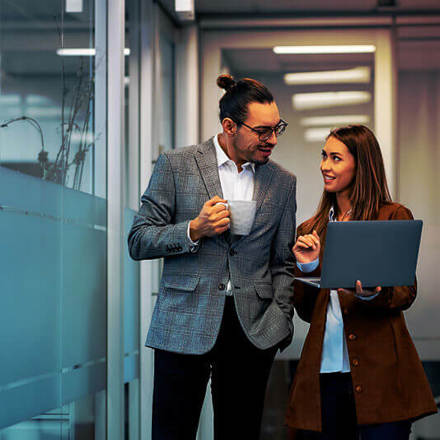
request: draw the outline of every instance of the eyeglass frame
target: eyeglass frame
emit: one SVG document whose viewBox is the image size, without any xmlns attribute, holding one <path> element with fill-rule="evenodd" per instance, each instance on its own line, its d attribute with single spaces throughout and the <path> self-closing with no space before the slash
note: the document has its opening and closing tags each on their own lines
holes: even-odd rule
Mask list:
<svg viewBox="0 0 440 440">
<path fill-rule="evenodd" d="M 267 138 L 262 138 L 260 137 L 264 135 L 259 132 L 259 131 L 243 122 L 235 122 L 239 125 L 243 125 L 245 126 L 258 135 L 259 139 L 259 141 L 264 142 L 265 142 L 271 138 L 274 132 L 276 137 L 281 136 L 285 131 L 288 125 L 287 121 L 280 119 L 279 123 L 274 127 L 266 127 L 271 129 L 270 134 Z M 281 125 L 283 129 L 281 133 L 277 134 L 276 133 L 277 128 Z"/>
</svg>

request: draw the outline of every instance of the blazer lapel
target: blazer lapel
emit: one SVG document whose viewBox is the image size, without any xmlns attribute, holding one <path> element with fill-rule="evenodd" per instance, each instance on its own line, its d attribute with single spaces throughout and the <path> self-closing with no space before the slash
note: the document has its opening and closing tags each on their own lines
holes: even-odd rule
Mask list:
<svg viewBox="0 0 440 440">
<path fill-rule="evenodd" d="M 196 154 L 196 161 L 209 196 L 210 200 L 216 195 L 223 198 L 222 190 L 218 170 L 217 157 L 216 155 L 214 141 L 211 139 L 200 145 Z"/>
<path fill-rule="evenodd" d="M 217 157 L 213 140 L 211 139 L 199 145 L 195 158 L 210 200 L 216 195 L 223 198 L 223 194 L 220 181 L 218 169 Z M 227 232 L 213 238 L 223 246 L 228 246 L 227 241 L 229 237 L 227 236 L 228 232 Z"/>
<path fill-rule="evenodd" d="M 270 163 L 263 165 L 257 165 L 255 171 L 254 190 L 253 199 L 257 201 L 256 212 L 256 217 L 258 214 L 258 212 L 267 194 L 273 175 L 274 171 L 274 167 Z"/>
</svg>

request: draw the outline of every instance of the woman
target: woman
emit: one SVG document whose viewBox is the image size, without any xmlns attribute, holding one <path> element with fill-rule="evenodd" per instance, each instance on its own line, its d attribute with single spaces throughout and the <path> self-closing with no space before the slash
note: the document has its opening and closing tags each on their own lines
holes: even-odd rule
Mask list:
<svg viewBox="0 0 440 440">
<path fill-rule="evenodd" d="M 300 439 L 350 440 L 359 438 L 370 440 L 408 440 L 412 420 L 437 412 L 437 408 L 421 364 L 407 329 L 402 311 L 410 307 L 416 297 L 416 284 L 408 287 L 378 287 L 373 290 L 363 290 L 361 280 L 356 283 L 356 291 L 341 289 L 336 290 L 318 289 L 295 281 L 294 305 L 300 317 L 311 324 L 304 346 L 291 391 L 286 420 L 292 436 L 297 434 Z M 355 125 L 332 130 L 322 151 L 321 170 L 324 181 L 324 192 L 316 214 L 298 227 L 298 238 L 293 250 L 297 260 L 297 276 L 319 276 L 328 221 L 413 219 L 411 212 L 403 206 L 392 202 L 388 190 L 380 147 L 373 133 L 365 126 Z"/>
</svg>

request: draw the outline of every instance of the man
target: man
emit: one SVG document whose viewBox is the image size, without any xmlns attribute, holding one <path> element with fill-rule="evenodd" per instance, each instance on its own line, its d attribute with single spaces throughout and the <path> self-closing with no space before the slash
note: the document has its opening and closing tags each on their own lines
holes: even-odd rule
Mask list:
<svg viewBox="0 0 440 440">
<path fill-rule="evenodd" d="M 235 82 L 229 75 L 221 75 L 216 83 L 227 91 L 220 101 L 220 116 L 223 132 L 204 143 L 164 153 L 159 158 L 129 235 L 129 245 L 131 257 L 138 260 L 165 257 L 163 275 L 146 345 L 155 349 L 153 412 L 153 440 L 195 439 L 201 409 L 208 381 L 211 376 L 215 440 L 249 439 L 257 440 L 259 436 L 266 384 L 276 351 L 285 348 L 290 342 L 293 334 L 291 297 L 293 293 L 293 247 L 295 233 L 296 191 L 296 178 L 268 159 L 287 123 L 281 120 L 277 106 L 271 94 L 263 84 L 249 78 Z M 226 204 L 227 200 L 255 200 L 257 205 L 255 219 L 249 236 L 235 236 L 229 232 L 230 214 Z"/>
</svg>

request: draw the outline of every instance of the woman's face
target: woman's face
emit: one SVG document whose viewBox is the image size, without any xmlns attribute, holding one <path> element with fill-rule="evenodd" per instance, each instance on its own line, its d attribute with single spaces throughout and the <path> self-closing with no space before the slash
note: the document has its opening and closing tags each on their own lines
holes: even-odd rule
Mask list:
<svg viewBox="0 0 440 440">
<path fill-rule="evenodd" d="M 346 146 L 346 145 L 331 135 L 327 140 L 322 152 L 321 166 L 320 167 L 324 180 L 324 189 L 329 192 L 340 193 L 348 190 L 352 184 L 356 169 L 355 159 Z"/>
</svg>

